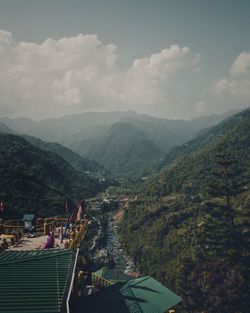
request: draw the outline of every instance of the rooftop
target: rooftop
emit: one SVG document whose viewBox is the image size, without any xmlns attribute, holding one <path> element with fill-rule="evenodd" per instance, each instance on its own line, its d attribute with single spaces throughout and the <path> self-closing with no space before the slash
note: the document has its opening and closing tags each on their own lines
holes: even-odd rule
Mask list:
<svg viewBox="0 0 250 313">
<path fill-rule="evenodd" d="M 21 251 L 25 251 L 41 249 L 41 248 L 47 241 L 48 236 L 47 235 L 43 235 L 41 236 L 35 237 L 23 236 L 21 240 L 18 244 L 9 247 L 10 250 Z M 55 248 L 63 248 L 64 246 L 65 241 L 68 241 L 68 239 L 64 239 L 62 244 L 60 243 L 60 239 L 59 237 L 55 237 L 55 245 L 54 243 Z"/>
<path fill-rule="evenodd" d="M 119 282 L 109 287 L 107 287 L 96 293 L 81 300 L 76 311 L 78 313 L 93 313 L 91 312 L 101 313 L 164 313 L 178 303 L 182 301 L 181 298 L 150 276 L 143 277 L 124 282 Z"/>
<path fill-rule="evenodd" d="M 67 294 L 69 293 L 69 289 L 75 258 L 75 253 L 71 250 L 60 250 L 51 249 L 47 250 L 19 251 L 6 251 L 0 252 L 0 312 L 9 313 L 16 313 L 20 312 L 27 313 L 57 313 L 65 311 Z"/>
<path fill-rule="evenodd" d="M 96 275 L 112 282 L 121 281 L 125 281 L 133 279 L 133 277 L 124 273 L 124 269 L 120 268 L 110 268 L 104 267 L 94 273 Z"/>
</svg>

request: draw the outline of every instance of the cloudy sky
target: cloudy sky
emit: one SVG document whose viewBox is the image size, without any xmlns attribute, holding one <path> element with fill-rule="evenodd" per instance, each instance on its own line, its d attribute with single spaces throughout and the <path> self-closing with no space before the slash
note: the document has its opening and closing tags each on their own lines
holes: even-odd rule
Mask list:
<svg viewBox="0 0 250 313">
<path fill-rule="evenodd" d="M 213 113 L 218 113 L 250 106 L 250 1 L 235 0 L 92 0 L 0 0 L 0 116 L 26 116 L 37 119 L 89 111 L 131 110 L 160 117 L 175 118 L 188 118 Z"/>
</svg>

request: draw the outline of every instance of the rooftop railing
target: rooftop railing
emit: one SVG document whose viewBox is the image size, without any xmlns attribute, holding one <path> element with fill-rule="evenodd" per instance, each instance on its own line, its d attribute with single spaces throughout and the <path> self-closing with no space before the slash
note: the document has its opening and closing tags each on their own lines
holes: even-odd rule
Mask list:
<svg viewBox="0 0 250 313">
<path fill-rule="evenodd" d="M 99 276 L 94 273 L 92 273 L 92 284 L 96 285 L 94 284 L 100 285 L 104 287 L 107 287 L 112 285 L 114 284 L 110 281 L 100 276 Z"/>
</svg>

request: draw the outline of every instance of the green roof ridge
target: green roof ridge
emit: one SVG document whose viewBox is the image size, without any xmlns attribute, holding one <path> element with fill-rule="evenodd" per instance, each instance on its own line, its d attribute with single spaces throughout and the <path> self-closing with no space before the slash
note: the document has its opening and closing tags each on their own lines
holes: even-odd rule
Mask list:
<svg viewBox="0 0 250 313">
<path fill-rule="evenodd" d="M 73 256 L 73 251 L 68 249 L 66 250 L 59 249 L 57 250 L 45 250 L 44 251 L 45 252 L 40 254 L 35 255 L 29 254 L 17 259 L 13 259 L 9 260 L 1 261 L 1 257 L 0 260 L 0 265 L 10 264 L 14 264 L 24 262 L 34 261 L 37 260 L 50 258 L 67 254 L 72 254 Z M 23 252 L 23 253 L 28 251 L 23 250 L 21 251 L 4 251 L 0 253 L 0 257 L 3 254 L 19 254 Z M 44 250 L 38 250 L 36 250 L 39 252 L 40 252 Z M 32 252 L 34 252 L 33 249 Z"/>
</svg>

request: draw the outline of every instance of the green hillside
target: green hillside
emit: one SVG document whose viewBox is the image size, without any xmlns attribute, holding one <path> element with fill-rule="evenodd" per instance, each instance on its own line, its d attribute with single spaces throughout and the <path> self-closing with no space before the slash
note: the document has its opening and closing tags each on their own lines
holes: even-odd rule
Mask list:
<svg viewBox="0 0 250 313">
<path fill-rule="evenodd" d="M 249 138 L 250 126 L 250 110 L 246 110 L 223 122 L 206 133 L 181 147 L 173 149 L 170 154 L 166 156 L 165 160 L 169 167 L 162 174 L 162 180 L 164 183 L 163 192 L 168 189 L 168 192 L 193 192 L 200 193 L 209 183 L 210 176 L 214 162 L 214 156 L 222 150 L 233 155 L 239 162 L 239 167 L 249 179 L 250 171 L 249 155 L 250 149 L 250 142 Z"/>
<path fill-rule="evenodd" d="M 37 212 L 39 215 L 60 213 L 64 213 L 64 204 L 67 197 L 71 205 L 74 200 L 79 200 L 93 195 L 101 189 L 100 185 L 97 181 L 78 171 L 58 155 L 54 153 L 40 149 L 29 143 L 24 139 L 18 136 L 12 135 L 0 134 L 0 201 L 4 203 L 5 208 L 4 213 L 4 217 L 19 217 L 25 212 Z"/>
<path fill-rule="evenodd" d="M 249 308 L 249 298 L 246 292 L 249 288 L 249 270 L 248 266 L 250 233 L 250 195 L 249 191 L 250 165 L 250 110 L 246 110 L 225 121 L 184 146 L 177 148 L 166 156 L 163 170 L 138 189 L 137 197 L 132 201 L 127 209 L 120 227 L 120 233 L 123 244 L 129 255 L 133 256 L 142 274 L 150 274 L 164 283 L 182 297 L 184 301 L 179 311 L 187 313 L 192 312 L 200 313 L 205 312 L 236 312 L 247 313 Z"/>
<path fill-rule="evenodd" d="M 167 153 L 173 146 L 179 145 L 183 143 L 197 134 L 197 130 L 193 126 L 193 124 L 188 121 L 184 120 L 173 120 L 161 118 L 157 118 L 145 115 L 139 115 L 138 117 L 134 118 L 131 117 L 122 119 L 120 122 L 124 122 L 133 125 L 143 131 L 147 136 L 157 147 Z"/>
<path fill-rule="evenodd" d="M 178 146 L 184 143 L 195 136 L 200 132 L 207 128 L 212 127 L 220 123 L 224 119 L 233 114 L 232 110 L 220 115 L 214 114 L 206 116 L 195 118 L 188 120 L 169 119 L 152 117 L 147 115 L 140 115 L 136 117 L 130 117 L 124 118 L 120 121 L 129 123 L 135 126 L 143 131 L 148 137 L 157 147 L 165 152 L 169 152 L 173 147 Z"/>
<path fill-rule="evenodd" d="M 163 153 L 147 136 L 144 132 L 133 125 L 126 123 L 119 122 L 110 127 L 102 136 L 95 139 L 87 140 L 72 146 L 72 149 L 76 150 L 81 155 L 98 162 L 115 175 L 119 177 L 134 176 L 140 176 L 153 160 L 158 160 Z"/>
<path fill-rule="evenodd" d="M 77 170 L 84 173 L 92 174 L 96 173 L 97 174 L 101 174 L 104 176 L 106 174 L 104 168 L 97 163 L 86 158 L 81 157 L 80 155 L 68 148 L 62 145 L 55 142 L 45 142 L 38 138 L 32 136 L 24 135 L 22 137 L 29 142 L 34 145 L 44 150 L 53 152 L 59 155 L 60 156 Z"/>
<path fill-rule="evenodd" d="M 13 133 L 12 129 L 8 126 L 5 124 L 1 122 L 0 123 L 0 133 Z"/>
</svg>

